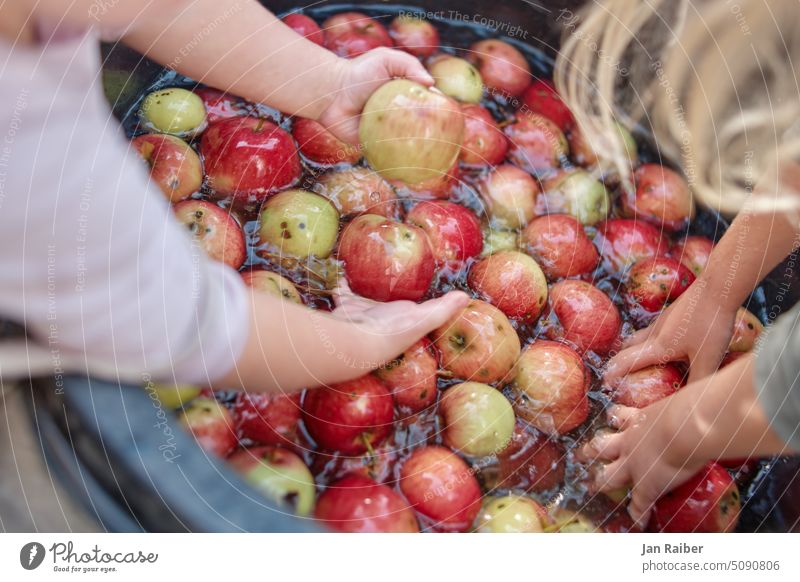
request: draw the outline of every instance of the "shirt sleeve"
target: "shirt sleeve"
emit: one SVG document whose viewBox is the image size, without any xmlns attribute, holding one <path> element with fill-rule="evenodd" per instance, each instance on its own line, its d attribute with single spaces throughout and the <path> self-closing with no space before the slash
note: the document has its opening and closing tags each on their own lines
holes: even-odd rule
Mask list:
<svg viewBox="0 0 800 582">
<path fill-rule="evenodd" d="M 98 44 L 90 34 L 70 41 L 37 48 L 0 46 L 0 60 L 8 63 L 0 89 L 0 263 L 3 274 L 0 299 L 2 317 L 22 322 L 30 336 L 50 349 L 55 370 L 66 362 L 79 363 L 84 372 L 138 383 L 147 378 L 184 383 L 207 383 L 231 371 L 248 335 L 249 307 L 245 289 L 237 272 L 207 258 L 172 214 L 170 206 L 156 185 L 149 183 L 146 166 L 130 147 L 102 95 Z"/>
<path fill-rule="evenodd" d="M 755 367 L 755 378 L 759 400 L 775 431 L 789 446 L 796 450 L 800 450 L 800 304 L 777 319 L 775 323 L 767 328 L 757 347 Z"/>
</svg>

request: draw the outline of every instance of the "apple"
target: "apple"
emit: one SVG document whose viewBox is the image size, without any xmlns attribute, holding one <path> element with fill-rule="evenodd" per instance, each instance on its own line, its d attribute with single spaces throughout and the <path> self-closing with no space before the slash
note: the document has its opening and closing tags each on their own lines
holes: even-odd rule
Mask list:
<svg viewBox="0 0 800 582">
<path fill-rule="evenodd" d="M 673 364 L 650 366 L 630 373 L 623 377 L 614 386 L 611 393 L 612 400 L 618 404 L 630 407 L 644 408 L 678 391 L 685 383 L 685 375 Z"/>
<path fill-rule="evenodd" d="M 552 286 L 550 290 L 550 303 L 563 329 L 563 337 L 574 344 L 581 351 L 593 351 L 599 354 L 606 354 L 617 344 L 622 322 L 618 309 L 609 298 L 601 290 L 589 283 L 577 280 L 564 280 Z"/>
<path fill-rule="evenodd" d="M 470 269 L 467 281 L 471 289 L 484 299 L 499 309 L 508 317 L 528 323 L 535 322 L 546 305 L 547 297 L 547 281 L 542 270 L 534 259 L 527 255 L 518 251 L 499 251 L 475 263 Z"/>
<path fill-rule="evenodd" d="M 434 343 L 439 351 L 441 365 L 459 379 L 479 381 L 485 383 L 501 382 L 508 377 L 521 349 L 518 335 L 505 315 L 491 304 L 478 300 L 473 300 L 451 320 L 433 332 Z"/>
<path fill-rule="evenodd" d="M 760 320 L 751 312 L 745 308 L 741 307 L 737 311 L 736 317 L 734 322 L 733 335 L 730 341 L 728 349 L 731 352 L 749 352 L 754 348 L 758 338 L 763 331 L 764 327 Z"/>
<path fill-rule="evenodd" d="M 351 381 L 331 386 L 325 386 L 307 391 L 303 404 L 303 419 L 309 434 L 321 448 L 349 455 L 358 455 L 384 440 L 392 430 L 393 412 L 393 402 L 391 392 L 373 375 L 367 375 Z"/>
<path fill-rule="evenodd" d="M 438 201 L 419 201 L 406 216 L 406 223 L 413 225 L 421 229 L 427 234 L 434 257 L 437 263 L 441 265 L 450 262 L 460 263 L 481 253 L 483 242 L 480 223 L 474 213 L 466 207 L 451 202 Z"/>
<path fill-rule="evenodd" d="M 600 253 L 605 270 L 610 273 L 621 273 L 625 271 L 633 264 L 641 260 L 649 259 L 664 255 L 668 249 L 668 241 L 663 239 L 658 229 L 651 225 L 642 221 L 615 218 L 604 221 L 597 225 L 597 234 L 595 238 L 595 243 Z"/>
<path fill-rule="evenodd" d="M 300 394 L 276 393 L 275 394 L 238 392 L 232 408 L 235 429 L 240 438 L 244 438 L 258 444 L 291 446 L 297 439 L 301 414 Z"/>
<path fill-rule="evenodd" d="M 435 81 L 435 87 L 443 93 L 463 103 L 479 103 L 483 93 L 483 84 L 480 74 L 476 68 L 466 60 L 450 55 L 443 54 L 431 61 L 428 66 L 429 72 Z"/>
<path fill-rule="evenodd" d="M 300 516 L 307 516 L 312 512 L 316 495 L 314 479 L 308 468 L 300 457 L 294 453 L 279 447 L 265 446 L 238 450 L 227 460 L 235 470 L 242 475 L 245 481 L 282 508 L 288 509 Z"/>
<path fill-rule="evenodd" d="M 551 214 L 533 219 L 522 232 L 523 245 L 540 266 L 549 280 L 578 276 L 591 273 L 597 265 L 600 258 L 596 248 L 585 232 L 582 224 L 574 216 L 563 214 Z"/>
<path fill-rule="evenodd" d="M 426 294 L 432 282 L 435 270 L 434 257 L 425 231 L 417 227 L 396 222 L 377 215 L 367 214 L 356 218 L 344 229 L 337 255 L 344 265 L 344 273 L 351 288 L 355 293 L 376 301 L 419 300 Z"/>
<path fill-rule="evenodd" d="M 150 93 L 143 99 L 139 113 L 142 127 L 148 131 L 169 134 L 181 137 L 191 137 L 203 131 L 206 126 L 206 110 L 202 100 L 198 95 L 186 89 L 173 87 L 154 91 Z"/>
<path fill-rule="evenodd" d="M 483 250 L 481 254 L 481 258 L 486 257 L 503 250 L 519 250 L 520 246 L 519 235 L 517 231 L 497 228 L 491 228 L 485 225 L 482 229 L 483 235 Z"/>
<path fill-rule="evenodd" d="M 524 55 L 513 46 L 503 41 L 495 39 L 489 39 L 474 43 L 469 50 L 469 59 L 474 62 L 480 73 L 486 86 L 502 97 L 516 97 L 522 94 L 531 83 L 531 71 Z"/>
<path fill-rule="evenodd" d="M 655 503 L 648 527 L 648 531 L 672 533 L 713 533 L 732 532 L 737 526 L 741 504 L 739 492 L 735 482 L 726 469 L 712 461 L 686 482 L 662 497 Z"/>
<path fill-rule="evenodd" d="M 301 166 L 295 143 L 287 132 L 265 118 L 247 117 L 235 117 L 215 122 L 203 133 L 200 144 L 200 151 L 204 161 L 209 184 L 219 195 L 249 200 L 262 201 L 271 193 L 290 187 L 298 181 L 301 173 Z"/>
<path fill-rule="evenodd" d="M 324 46 L 324 35 L 321 29 L 313 19 L 306 15 L 294 12 L 285 16 L 280 20 L 300 35 L 320 46 Z"/>
<path fill-rule="evenodd" d="M 151 179 L 157 184 L 170 201 L 174 203 L 187 198 L 200 189 L 203 179 L 203 168 L 199 157 L 189 145 L 179 138 L 165 134 L 143 134 L 133 139 L 131 143 L 149 166 Z"/>
<path fill-rule="evenodd" d="M 540 492 L 552 491 L 564 482 L 566 467 L 566 453 L 562 445 L 529 425 L 526 421 L 518 420 L 509 445 L 497 454 L 498 462 L 498 472 L 496 488 Z"/>
<path fill-rule="evenodd" d="M 547 118 L 536 114 L 519 115 L 517 120 L 504 128 L 509 143 L 508 156 L 509 160 L 519 167 L 535 174 L 548 174 L 559 168 L 569 152 L 568 141 L 556 124 Z"/>
<path fill-rule="evenodd" d="M 337 211 L 329 200 L 316 194 L 302 190 L 287 190 L 271 197 L 263 204 L 260 215 L 258 234 L 260 243 L 269 245 L 271 251 L 276 251 L 281 254 L 299 258 L 304 258 L 312 255 L 323 259 L 329 256 L 335 245 L 338 236 L 339 216 Z"/>
<path fill-rule="evenodd" d="M 441 173 L 434 177 L 415 184 L 410 184 L 406 183 L 401 180 L 391 180 L 392 185 L 398 190 L 403 198 L 426 199 L 448 199 L 452 193 L 454 188 L 461 182 L 461 175 L 457 159 L 448 171 Z"/>
<path fill-rule="evenodd" d="M 163 407 L 174 410 L 189 402 L 200 394 L 201 390 L 198 386 L 185 384 L 163 384 L 148 382 L 144 387 L 148 392 L 151 398 L 159 403 Z"/>
<path fill-rule="evenodd" d="M 441 93 L 432 91 L 417 83 L 403 79 L 395 79 L 384 84 L 370 96 L 362 112 L 359 128 L 359 135 L 364 154 L 371 167 L 389 180 L 399 180 L 412 185 L 441 177 L 456 163 L 461 147 L 464 130 L 463 116 L 457 102 Z"/>
<path fill-rule="evenodd" d="M 420 16 L 413 14 L 401 14 L 391 21 L 389 28 L 389 33 L 397 48 L 401 49 L 420 58 L 428 57 L 438 50 L 440 42 L 439 35 L 435 26 Z"/>
<path fill-rule="evenodd" d="M 449 449 L 439 446 L 426 446 L 414 450 L 402 465 L 400 473 L 400 490 L 415 510 L 427 520 L 434 531 L 451 532 L 463 532 L 468 531 L 480 509 L 481 492 L 480 487 L 470 467 L 459 457 Z"/>
<path fill-rule="evenodd" d="M 565 133 L 573 127 L 575 122 L 573 115 L 567 106 L 558 94 L 551 82 L 543 79 L 535 79 L 524 93 L 522 99 L 524 105 L 533 113 L 544 116 L 552 121 Z"/>
<path fill-rule="evenodd" d="M 476 531 L 480 533 L 542 533 L 549 520 L 545 508 L 531 498 L 518 495 L 511 494 L 504 496 L 486 498 L 477 518 Z"/>
<path fill-rule="evenodd" d="M 609 193 L 603 184 L 586 171 L 579 169 L 561 171 L 542 182 L 542 194 L 538 197 L 536 205 L 538 214 L 566 213 L 572 215 L 585 225 L 593 225 L 605 219 L 609 212 L 611 203 Z"/>
<path fill-rule="evenodd" d="M 316 518 L 332 529 L 347 533 L 419 533 L 419 527 L 414 513 L 402 497 L 388 486 L 376 482 L 362 475 L 350 474 L 331 484 L 319 498 L 315 513 Z"/>
<path fill-rule="evenodd" d="M 502 393 L 489 385 L 476 382 L 464 382 L 448 388 L 441 400 L 439 409 L 443 422 L 443 439 L 445 444 L 456 450 L 473 457 L 486 457 L 504 449 L 510 441 L 515 425 L 515 418 L 512 406 Z"/>
<path fill-rule="evenodd" d="M 638 217 L 668 231 L 676 231 L 684 228 L 695 215 L 695 205 L 689 186 L 685 179 L 674 171 L 658 164 L 644 164 L 634 172 L 635 192 L 625 191 L 622 197 L 623 212 L 629 217 Z"/>
<path fill-rule="evenodd" d="M 375 373 L 392 393 L 397 407 L 415 413 L 426 409 L 435 403 L 438 395 L 437 380 L 438 362 L 431 352 L 429 339 L 423 338 L 398 357 L 376 370 Z"/>
<path fill-rule="evenodd" d="M 207 112 L 207 123 L 212 124 L 223 119 L 248 115 L 248 109 L 245 102 L 241 98 L 211 87 L 204 87 L 195 90 L 195 94 L 201 98 Z"/>
<path fill-rule="evenodd" d="M 343 12 L 330 17 L 323 22 L 322 28 L 324 36 L 324 46 L 339 56 L 349 58 L 358 56 L 372 49 L 380 47 L 393 47 L 393 42 L 383 25 L 367 15 L 357 12 Z"/>
<path fill-rule="evenodd" d="M 714 244 L 710 239 L 702 236 L 687 236 L 686 238 L 674 244 L 669 254 L 678 260 L 687 268 L 691 270 L 695 277 L 699 277 L 702 272 L 708 263 Z"/>
<path fill-rule="evenodd" d="M 246 245 L 242 228 L 228 211 L 208 201 L 191 199 L 178 202 L 173 208 L 176 218 L 187 227 L 197 244 L 214 260 L 222 262 L 237 270 L 241 267 L 247 258 Z"/>
<path fill-rule="evenodd" d="M 384 216 L 391 218 L 396 217 L 398 212 L 398 201 L 394 190 L 391 185 L 378 174 L 368 168 L 357 166 L 356 167 L 335 169 L 320 175 L 312 188 L 315 192 L 324 196 L 332 202 L 343 218 L 349 218 L 366 213 Z"/>
<path fill-rule="evenodd" d="M 233 424 L 233 419 L 229 411 L 221 404 L 214 399 L 199 397 L 191 401 L 178 415 L 179 423 L 194 436 L 198 444 L 205 450 L 221 457 L 225 456 L 237 446 L 237 439 Z"/>
<path fill-rule="evenodd" d="M 311 471 L 316 475 L 318 483 L 330 483 L 351 474 L 357 474 L 381 483 L 395 484 L 397 479 L 395 472 L 400 455 L 405 445 L 398 445 L 394 434 L 361 456 L 346 456 L 335 454 L 317 452 L 314 456 L 314 464 Z M 401 422 L 405 419 L 401 418 L 397 422 Z"/>
<path fill-rule="evenodd" d="M 473 167 L 494 166 L 500 164 L 505 158 L 508 148 L 508 141 L 505 135 L 487 109 L 479 105 L 466 103 L 461 106 L 464 119 L 464 135 L 459 159 L 464 166 Z"/>
<path fill-rule="evenodd" d="M 355 164 L 361 159 L 361 153 L 358 147 L 342 142 L 318 122 L 307 118 L 296 117 L 292 125 L 292 134 L 298 145 L 299 150 L 307 159 L 316 164 L 324 166 L 330 166 L 340 163 Z"/>
<path fill-rule="evenodd" d="M 590 378 L 589 372 L 578 353 L 565 344 L 546 340 L 536 340 L 524 349 L 515 367 L 512 385 L 512 397 L 516 413 L 521 417 L 543 432 L 550 435 L 565 434 L 578 427 L 587 419 L 589 411 L 588 393 Z"/>
<path fill-rule="evenodd" d="M 597 166 L 600 161 L 597 150 L 604 147 L 609 147 L 604 144 L 598 143 L 588 144 L 581 129 L 575 125 L 569 133 L 568 138 L 571 155 L 575 163 L 586 168 L 593 168 Z M 627 129 L 620 124 L 615 124 L 624 149 L 624 151 L 632 172 L 638 161 L 637 145 L 633 137 Z"/>
<path fill-rule="evenodd" d="M 304 304 L 302 297 L 293 283 L 288 279 L 277 273 L 261 269 L 253 269 L 253 270 L 241 272 L 241 276 L 245 284 L 259 291 L 273 295 L 293 302 L 299 304 Z"/>
<path fill-rule="evenodd" d="M 501 228 L 514 229 L 522 228 L 535 216 L 536 206 L 536 199 L 539 189 L 537 182 L 525 171 L 511 164 L 503 164 L 493 169 L 480 181 L 479 192 L 493 224 Z"/>
<path fill-rule="evenodd" d="M 627 274 L 625 282 L 625 299 L 631 307 L 641 309 L 650 314 L 658 312 L 676 299 L 688 289 L 695 279 L 691 271 L 676 260 L 665 256 L 640 260 L 631 267 Z"/>
</svg>

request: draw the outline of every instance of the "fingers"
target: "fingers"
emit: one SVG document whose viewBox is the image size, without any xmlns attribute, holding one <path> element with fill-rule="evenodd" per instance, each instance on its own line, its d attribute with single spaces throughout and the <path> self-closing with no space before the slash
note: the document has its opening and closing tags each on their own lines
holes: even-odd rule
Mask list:
<svg viewBox="0 0 800 582">
<path fill-rule="evenodd" d="M 669 358 L 665 358 L 665 351 L 658 346 L 654 341 L 648 341 L 640 345 L 623 350 L 609 361 L 604 374 L 604 380 L 611 385 L 627 374 L 649 366 L 663 363 Z"/>
<path fill-rule="evenodd" d="M 337 307 L 344 301 L 357 297 L 350 288 L 346 278 L 344 277 L 340 277 L 337 282 L 337 286 L 332 290 L 332 299 Z"/>
<path fill-rule="evenodd" d="M 434 80 L 418 59 L 407 53 L 396 50 L 385 50 L 384 65 L 390 77 L 399 78 L 405 78 L 416 82 L 426 86 L 433 86 Z"/>
<path fill-rule="evenodd" d="M 627 508 L 630 516 L 640 529 L 645 530 L 648 524 L 653 505 L 655 501 L 645 494 L 641 488 L 634 487 L 631 492 L 631 499 Z"/>
<path fill-rule="evenodd" d="M 695 356 L 690 363 L 689 374 L 687 382 L 691 384 L 704 378 L 716 372 L 724 354 L 719 354 L 699 352 Z"/>
<path fill-rule="evenodd" d="M 602 460 L 612 461 L 618 459 L 620 452 L 621 434 L 608 432 L 599 434 L 583 446 L 579 452 L 580 459 L 585 461 Z"/>
<path fill-rule="evenodd" d="M 435 329 L 443 325 L 450 320 L 469 303 L 470 297 L 461 291 L 452 291 L 438 298 L 430 300 L 418 305 L 413 316 L 416 320 L 409 333 L 417 336 L 416 339 L 431 332 Z"/>
<path fill-rule="evenodd" d="M 618 430 L 623 430 L 630 427 L 636 418 L 640 413 L 639 409 L 617 405 L 614 405 L 609 408 L 607 412 L 607 417 L 609 425 Z"/>
<path fill-rule="evenodd" d="M 630 485 L 631 481 L 631 477 L 626 463 L 622 460 L 617 460 L 606 465 L 599 470 L 595 479 L 595 486 L 597 490 L 605 492 L 617 489 Z"/>
<path fill-rule="evenodd" d="M 650 338 L 656 328 L 654 324 L 650 326 L 645 328 L 637 331 L 625 339 L 623 343 L 623 348 L 627 349 L 641 344 L 649 338 Z"/>
</svg>

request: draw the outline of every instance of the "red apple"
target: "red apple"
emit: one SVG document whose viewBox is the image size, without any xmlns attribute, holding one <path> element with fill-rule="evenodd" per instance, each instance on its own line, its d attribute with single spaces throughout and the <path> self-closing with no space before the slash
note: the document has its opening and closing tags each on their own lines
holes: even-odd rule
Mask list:
<svg viewBox="0 0 800 582">
<path fill-rule="evenodd" d="M 668 242 L 663 239 L 659 231 L 650 224 L 640 221 L 628 219 L 610 219 L 598 224 L 595 242 L 602 258 L 604 269 L 610 273 L 623 272 L 634 263 L 666 254 L 668 247 Z"/>
<path fill-rule="evenodd" d="M 281 21 L 300 35 L 320 46 L 324 46 L 324 36 L 322 31 L 315 21 L 310 17 L 300 13 L 294 12 L 283 17 Z"/>
<path fill-rule="evenodd" d="M 299 179 L 301 171 L 300 161 L 294 142 L 289 134 L 270 121 L 262 118 L 248 117 L 237 117 L 219 121 L 211 125 L 202 135 L 200 146 L 210 186 L 220 195 L 229 195 L 246 200 L 262 201 L 271 193 L 294 185 Z"/>
<path fill-rule="evenodd" d="M 355 293 L 377 301 L 389 301 L 405 299 L 415 301 L 420 300 L 426 293 L 432 282 L 435 269 L 435 262 L 427 236 L 422 229 L 389 220 L 381 216 L 368 214 L 357 217 L 344 229 L 339 246 L 338 257 L 344 264 L 344 272 L 350 286 Z"/>
<path fill-rule="evenodd" d="M 524 55 L 518 50 L 506 42 L 495 39 L 490 39 L 474 43 L 469 49 L 469 58 L 477 67 L 486 86 L 504 98 L 520 96 L 531 83 L 531 71 Z"/>
<path fill-rule="evenodd" d="M 350 58 L 358 56 L 372 49 L 379 47 L 391 47 L 394 43 L 383 25 L 367 15 L 357 12 L 343 12 L 330 17 L 324 21 L 322 27 L 324 35 L 324 46 L 340 56 Z"/>
<path fill-rule="evenodd" d="M 300 394 L 273 394 L 240 392 L 237 396 L 232 409 L 235 426 L 239 438 L 245 438 L 259 444 L 290 446 L 295 443 L 298 435 L 298 425 L 301 415 Z"/>
<path fill-rule="evenodd" d="M 472 167 L 493 166 L 500 164 L 504 160 L 508 147 L 508 141 L 505 135 L 487 109 L 477 104 L 462 104 L 461 109 L 464 116 L 464 134 L 460 156 L 460 160 L 464 165 Z"/>
<path fill-rule="evenodd" d="M 248 115 L 248 110 L 245 102 L 241 98 L 211 87 L 204 87 L 194 91 L 202 100 L 205 106 L 207 113 L 207 123 L 212 124 L 223 119 Z"/>
<path fill-rule="evenodd" d="M 580 351 L 593 351 L 599 354 L 604 354 L 614 348 L 618 340 L 622 324 L 619 310 L 601 290 L 586 282 L 575 280 L 564 280 L 552 286 L 550 292 L 551 305 L 563 329 L 563 337 L 577 346 Z"/>
<path fill-rule="evenodd" d="M 464 309 L 451 320 L 433 332 L 434 343 L 439 351 L 441 365 L 457 378 L 488 383 L 501 382 L 508 377 L 521 349 L 519 337 L 506 316 L 499 310 L 488 303 L 478 300 L 473 300 Z"/>
<path fill-rule="evenodd" d="M 237 444 L 237 439 L 233 424 L 233 419 L 229 411 L 221 404 L 214 399 L 199 397 L 191 401 L 179 414 L 179 422 L 185 429 L 192 433 L 199 445 L 205 450 L 221 457 L 226 456 Z"/>
<path fill-rule="evenodd" d="M 623 210 L 628 217 L 637 217 L 669 231 L 675 231 L 684 228 L 694 216 L 695 208 L 692 195 L 686 180 L 675 171 L 657 164 L 644 164 L 635 171 L 634 178 L 636 188 L 635 193 L 628 191 L 622 197 Z"/>
<path fill-rule="evenodd" d="M 735 482 L 728 472 L 717 463 L 711 462 L 689 480 L 671 492 L 665 495 L 655 503 L 648 527 L 648 531 L 672 533 L 717 533 L 733 531 L 737 525 L 741 504 L 739 492 Z"/>
<path fill-rule="evenodd" d="M 330 483 L 351 474 L 357 474 L 368 478 L 380 483 L 396 483 L 395 469 L 402 449 L 395 440 L 394 435 L 390 435 L 386 440 L 361 456 L 347 456 L 316 453 L 314 457 L 314 464 L 312 470 L 319 482 Z M 397 420 L 403 422 L 402 418 Z"/>
<path fill-rule="evenodd" d="M 371 375 L 366 375 L 358 379 L 335 385 L 313 389 L 306 393 L 303 404 L 303 419 L 308 432 L 320 447 L 350 455 L 362 454 L 371 446 L 376 445 L 386 438 L 392 429 L 393 411 L 393 400 L 390 392 L 378 379 Z"/>
<path fill-rule="evenodd" d="M 304 303 L 301 295 L 293 283 L 288 279 L 277 273 L 261 269 L 255 269 L 242 272 L 241 276 L 245 284 L 259 291 L 271 294 L 277 297 L 284 298 L 301 305 Z"/>
<path fill-rule="evenodd" d="M 555 88 L 549 81 L 542 79 L 535 79 L 525 92 L 522 98 L 524 105 L 532 112 L 543 116 L 551 120 L 565 133 L 573 127 L 575 121 L 573 116 L 566 104 L 562 101 Z"/>
<path fill-rule="evenodd" d="M 535 260 L 526 254 L 516 251 L 499 251 L 479 261 L 471 267 L 467 280 L 470 288 L 487 301 L 499 309 L 510 318 L 526 322 L 534 322 L 547 304 L 547 282 L 544 274 Z"/>
<path fill-rule="evenodd" d="M 535 215 L 536 207 L 536 197 L 539 192 L 538 184 L 527 172 L 511 164 L 504 164 L 493 169 L 481 182 L 479 186 L 479 192 L 493 223 L 498 227 L 515 229 L 524 227 Z"/>
<path fill-rule="evenodd" d="M 509 445 L 497 455 L 499 471 L 496 487 L 502 489 L 516 489 L 528 492 L 543 492 L 552 490 L 562 484 L 565 476 L 566 454 L 560 443 L 547 437 L 544 433 L 532 428 L 525 422 L 518 422 Z"/>
<path fill-rule="evenodd" d="M 599 263 L 599 256 L 596 248 L 585 232 L 582 224 L 574 216 L 563 214 L 552 214 L 537 218 L 530 222 L 522 233 L 522 241 L 528 251 L 535 259 L 550 280 L 576 276 L 591 273 Z"/>
<path fill-rule="evenodd" d="M 412 14 L 402 14 L 390 22 L 389 33 L 397 47 L 415 56 L 422 58 L 428 57 L 438 50 L 440 41 L 438 32 L 434 25 L 420 16 Z"/>
<path fill-rule="evenodd" d="M 400 489 L 413 508 L 420 514 L 425 517 L 434 531 L 453 532 L 463 532 L 469 529 L 480 508 L 481 490 L 469 466 L 453 452 L 441 446 L 427 446 L 415 450 L 402 465 L 400 476 Z"/>
<path fill-rule="evenodd" d="M 422 201 L 417 203 L 407 215 L 406 222 L 423 230 L 428 236 L 435 260 L 441 265 L 451 261 L 456 262 L 461 262 L 480 254 L 483 246 L 482 234 L 479 221 L 473 212 L 465 207 L 448 201 Z"/>
<path fill-rule="evenodd" d="M 758 338 L 763 331 L 764 327 L 760 320 L 750 311 L 742 307 L 737 310 L 733 331 L 733 335 L 728 348 L 730 352 L 749 352 L 754 348 Z"/>
<path fill-rule="evenodd" d="M 239 269 L 245 261 L 247 256 L 245 239 L 242 228 L 228 211 L 208 201 L 191 199 L 180 202 L 175 205 L 173 210 L 178 220 L 184 224 L 197 242 L 213 260 L 223 262 L 235 269 Z"/>
<path fill-rule="evenodd" d="M 340 163 L 355 164 L 361 159 L 361 152 L 357 147 L 343 142 L 337 138 L 318 122 L 307 118 L 298 117 L 294 119 L 292 127 L 292 134 L 298 145 L 299 150 L 308 160 L 319 165 L 328 166 Z"/>
<path fill-rule="evenodd" d="M 246 481 L 268 498 L 272 500 L 282 508 L 287 509 L 300 516 L 306 516 L 310 514 L 314 505 L 316 493 L 314 479 L 308 468 L 298 455 L 280 447 L 263 446 L 238 450 L 227 460 L 235 470 L 243 476 Z"/>
<path fill-rule="evenodd" d="M 402 497 L 388 486 L 377 483 L 367 477 L 355 474 L 351 474 L 331 484 L 319 498 L 315 512 L 315 517 L 331 529 L 347 533 L 415 533 L 420 530 L 414 513 Z"/>
<path fill-rule="evenodd" d="M 662 256 L 639 261 L 632 266 L 627 275 L 625 285 L 625 297 L 629 305 L 638 307 L 649 313 L 656 313 L 678 298 L 694 282 L 695 278 L 691 271 L 676 260 L 669 257 Z"/>
<path fill-rule="evenodd" d="M 534 114 L 519 115 L 515 122 L 505 127 L 504 131 L 508 139 L 509 144 L 508 155 L 509 160 L 519 167 L 536 174 L 545 174 L 550 173 L 559 168 L 569 152 L 567 139 L 557 125 L 546 117 Z"/>
<path fill-rule="evenodd" d="M 611 393 L 612 398 L 615 403 L 629 407 L 644 408 L 674 393 L 684 385 L 685 381 L 684 375 L 673 363 L 655 366 L 650 366 L 628 374 L 622 378 L 614 386 Z"/>
<path fill-rule="evenodd" d="M 203 169 L 200 159 L 193 149 L 185 142 L 179 138 L 166 134 L 143 134 L 133 139 L 131 143 L 149 166 L 151 179 L 158 185 L 170 201 L 174 203 L 187 198 L 200 189 L 203 179 Z"/>
<path fill-rule="evenodd" d="M 701 274 L 708 262 L 714 246 L 713 241 L 702 236 L 687 236 L 686 238 L 674 244 L 669 254 L 678 260 L 697 277 Z"/>
<path fill-rule="evenodd" d="M 398 210 L 398 201 L 394 190 L 391 185 L 377 173 L 365 167 L 357 166 L 350 168 L 334 169 L 321 175 L 313 186 L 313 190 L 329 199 L 338 210 L 342 217 L 351 217 L 362 214 L 373 214 L 393 218 L 397 216 Z"/>
<path fill-rule="evenodd" d="M 438 363 L 430 350 L 430 341 L 424 337 L 396 359 L 377 369 L 375 373 L 391 391 L 396 405 L 413 413 L 427 409 L 435 403 L 438 395 L 437 384 Z"/>
<path fill-rule="evenodd" d="M 564 213 L 572 215 L 584 224 L 593 225 L 607 217 L 611 204 L 610 197 L 605 185 L 588 172 L 580 169 L 559 171 L 542 182 L 542 194 L 537 198 L 536 211 L 538 215 L 558 213 Z"/>
<path fill-rule="evenodd" d="M 550 435 L 564 434 L 581 425 L 588 418 L 589 408 L 588 394 L 590 378 L 589 372 L 578 353 L 565 344 L 544 340 L 536 340 L 524 349 L 516 365 L 512 387 L 513 399 L 516 413 L 538 429 Z"/>
<path fill-rule="evenodd" d="M 470 456 L 483 457 L 495 454 L 507 446 L 511 438 L 515 424 L 515 418 L 513 408 L 505 396 L 498 390 L 489 385 L 476 382 L 464 382 L 448 388 L 442 397 L 439 409 L 442 418 L 444 443 L 456 450 Z"/>
<path fill-rule="evenodd" d="M 604 147 L 610 147 L 603 143 L 588 143 L 583 133 L 577 125 L 569 131 L 568 138 L 571 157 L 577 165 L 587 168 L 595 168 L 602 161 L 596 151 Z M 631 172 L 638 163 L 638 154 L 636 142 L 631 134 L 624 126 L 617 124 L 617 128 Z M 617 169 L 603 166 L 606 183 L 610 183 Z M 619 181 L 617 175 L 615 181 Z"/>
</svg>

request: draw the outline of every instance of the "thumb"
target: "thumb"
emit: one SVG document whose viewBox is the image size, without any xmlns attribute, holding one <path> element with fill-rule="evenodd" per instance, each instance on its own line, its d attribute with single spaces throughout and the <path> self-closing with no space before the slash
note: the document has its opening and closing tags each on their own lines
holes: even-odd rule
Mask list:
<svg viewBox="0 0 800 582">
<path fill-rule="evenodd" d="M 615 381 L 629 373 L 650 366 L 662 363 L 666 360 L 664 350 L 660 348 L 651 340 L 640 345 L 623 350 L 611 359 L 604 374 L 604 379 L 608 384 L 613 386 Z"/>
<path fill-rule="evenodd" d="M 466 307 L 470 300 L 468 295 L 460 291 L 452 291 L 438 298 L 427 301 L 419 305 L 414 314 L 416 321 L 408 333 L 420 336 L 427 334 L 451 320 L 462 310 Z"/>
</svg>

